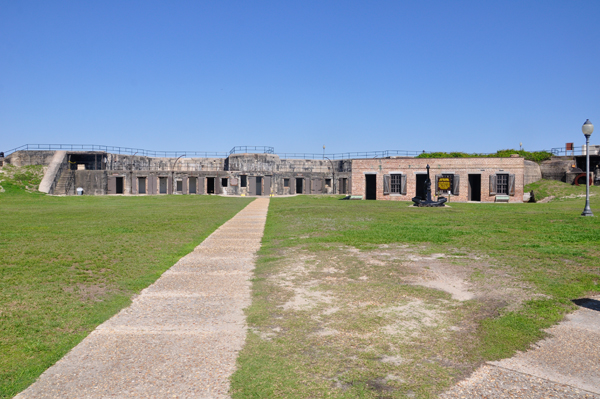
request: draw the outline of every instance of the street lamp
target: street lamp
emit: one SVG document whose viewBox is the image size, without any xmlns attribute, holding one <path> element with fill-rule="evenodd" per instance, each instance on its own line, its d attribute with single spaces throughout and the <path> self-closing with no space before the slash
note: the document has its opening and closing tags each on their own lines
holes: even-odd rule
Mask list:
<svg viewBox="0 0 600 399">
<path fill-rule="evenodd" d="M 586 138 L 586 202 L 584 210 L 581 216 L 594 216 L 590 208 L 589 201 L 589 182 L 590 178 L 589 173 L 590 166 L 589 165 L 589 140 L 594 128 L 593 124 L 587 119 L 582 127 L 582 131 Z"/>
</svg>

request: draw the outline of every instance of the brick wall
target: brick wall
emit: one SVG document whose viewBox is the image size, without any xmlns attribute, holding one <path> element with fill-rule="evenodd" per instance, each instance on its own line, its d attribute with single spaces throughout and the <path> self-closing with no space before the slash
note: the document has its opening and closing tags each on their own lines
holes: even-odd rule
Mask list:
<svg viewBox="0 0 600 399">
<path fill-rule="evenodd" d="M 510 197 L 509 202 L 523 202 L 524 172 L 524 158 L 438 158 L 432 159 L 410 158 L 360 159 L 352 160 L 352 195 L 361 195 L 366 199 L 366 181 L 365 174 L 376 174 L 377 200 L 389 200 L 410 201 L 416 195 L 417 174 L 426 173 L 426 165 L 430 164 L 430 174 L 432 182 L 432 196 L 435 196 L 435 175 L 450 173 L 460 176 L 459 189 L 458 195 L 450 197 L 450 201 L 465 202 L 469 200 L 469 175 L 481 175 L 481 202 L 495 202 L 495 195 L 490 196 L 489 187 L 490 176 L 498 173 L 515 174 L 515 195 Z M 383 175 L 399 173 L 407 175 L 407 195 L 394 194 L 383 195 Z"/>
</svg>

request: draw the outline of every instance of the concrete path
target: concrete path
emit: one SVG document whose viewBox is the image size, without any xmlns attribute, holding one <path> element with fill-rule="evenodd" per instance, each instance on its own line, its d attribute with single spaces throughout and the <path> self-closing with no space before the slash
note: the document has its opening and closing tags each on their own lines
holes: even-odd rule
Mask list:
<svg viewBox="0 0 600 399">
<path fill-rule="evenodd" d="M 245 317 L 242 309 L 250 304 L 250 278 L 254 263 L 255 252 L 259 250 L 270 199 L 260 198 L 255 200 L 211 235 L 191 253 L 181 259 L 135 299 L 131 305 L 101 325 L 57 363 L 42 374 L 38 380 L 15 398 L 224 398 L 228 397 L 229 378 L 234 371 L 237 354 L 244 344 L 246 333 Z"/>
<path fill-rule="evenodd" d="M 536 345 L 533 349 L 519 353 L 514 357 L 495 362 L 490 362 L 479 369 L 469 378 L 456 385 L 439 397 L 447 398 L 600 398 L 600 297 L 579 301 L 580 309 L 565 318 L 566 320 L 548 330 L 550 336 Z"/>
</svg>

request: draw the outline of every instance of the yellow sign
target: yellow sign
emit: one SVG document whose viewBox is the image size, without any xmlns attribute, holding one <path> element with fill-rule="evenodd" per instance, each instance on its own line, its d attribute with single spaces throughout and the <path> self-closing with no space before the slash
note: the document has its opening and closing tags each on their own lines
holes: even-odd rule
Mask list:
<svg viewBox="0 0 600 399">
<path fill-rule="evenodd" d="M 438 190 L 443 191 L 445 191 L 450 190 L 451 186 L 450 178 L 446 177 L 440 177 L 438 180 Z"/>
</svg>

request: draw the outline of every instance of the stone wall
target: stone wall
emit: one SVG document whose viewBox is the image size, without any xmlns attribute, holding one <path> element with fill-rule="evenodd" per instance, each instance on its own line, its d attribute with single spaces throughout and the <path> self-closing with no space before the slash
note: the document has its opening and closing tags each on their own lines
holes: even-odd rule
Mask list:
<svg viewBox="0 0 600 399">
<path fill-rule="evenodd" d="M 577 168 L 576 163 L 574 157 L 552 157 L 550 160 L 544 161 L 540 164 L 540 168 L 543 179 L 551 180 L 555 180 L 565 182 L 566 180 L 566 173 L 574 171 L 575 168 Z"/>
<path fill-rule="evenodd" d="M 18 166 L 35 165 L 39 165 L 48 166 L 53 158 L 55 151 L 35 151 L 17 151 L 7 156 L 4 161 L 11 164 Z"/>
<path fill-rule="evenodd" d="M 535 162 L 527 160 L 524 160 L 524 185 L 529 185 L 527 184 L 533 183 L 542 179 L 542 174 L 541 169 L 539 164 Z"/>
</svg>

